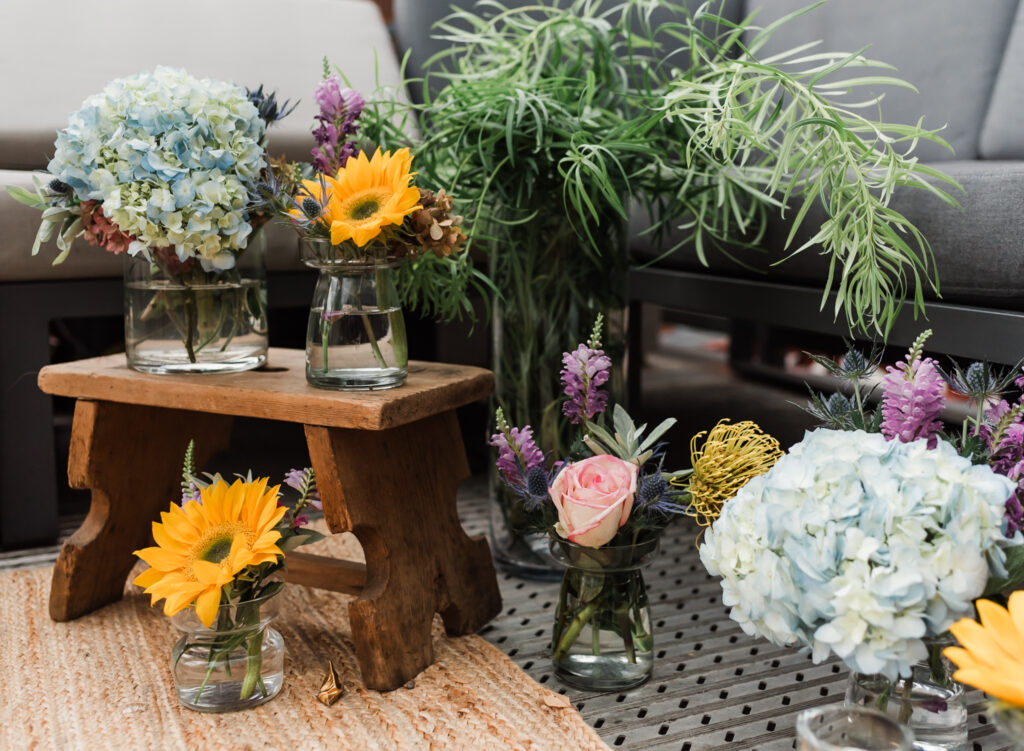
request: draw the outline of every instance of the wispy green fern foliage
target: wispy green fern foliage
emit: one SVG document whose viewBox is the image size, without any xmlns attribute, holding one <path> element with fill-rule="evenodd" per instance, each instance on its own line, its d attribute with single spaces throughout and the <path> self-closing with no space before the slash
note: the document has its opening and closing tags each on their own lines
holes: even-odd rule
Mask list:
<svg viewBox="0 0 1024 751">
<path fill-rule="evenodd" d="M 895 188 L 919 187 L 955 204 L 944 188 L 956 184 L 946 176 L 917 162 L 912 149 L 922 139 L 944 143 L 935 131 L 918 124 L 889 124 L 872 117 L 879 100 L 859 93 L 881 83 L 913 88 L 888 74 L 890 67 L 854 54 L 816 52 L 811 42 L 780 54 L 760 56 L 765 43 L 790 17 L 760 28 L 755 15 L 736 25 L 718 13 L 720 2 L 707 3 L 693 14 L 678 0 L 578 0 L 553 8 L 551 0 L 512 10 L 493 0 L 480 0 L 468 11 L 456 10 L 435 28 L 450 48 L 431 63 L 433 71 L 423 85 L 425 104 L 416 107 L 385 92 L 364 117 L 366 132 L 385 145 L 403 145 L 414 128 L 420 135 L 416 168 L 438 184 L 452 187 L 469 208 L 473 241 L 495 251 L 488 273 L 503 295 L 529 266 L 508 249 L 521 237 L 521 226 L 545 217 L 546 233 L 562 224 L 583 240 L 570 282 L 586 285 L 598 269 L 610 285 L 623 264 L 608 257 L 607 226 L 626 215 L 627 198 L 638 200 L 658 218 L 655 232 L 670 222 L 684 229 L 685 243 L 705 262 L 710 249 L 727 253 L 739 246 L 758 246 L 767 212 L 781 212 L 791 218 L 790 246 L 814 203 L 822 204 L 827 218 L 807 243 L 791 251 L 818 250 L 829 257 L 828 289 L 837 292 L 834 314 L 844 313 L 851 326 L 887 333 L 907 294 L 920 310 L 924 288 L 938 284 L 927 238 L 889 203 Z"/>
<path fill-rule="evenodd" d="M 878 111 L 879 97 L 860 92 L 883 84 L 913 90 L 911 85 L 886 73 L 892 66 L 865 58 L 864 53 L 815 53 L 815 41 L 764 58 L 758 54 L 775 32 L 793 17 L 813 10 L 813 6 L 758 28 L 755 15 L 735 25 L 704 8 L 672 29 L 690 53 L 691 68 L 670 84 L 664 100 L 665 119 L 682 127 L 680 158 L 692 173 L 670 208 L 692 217 L 693 237 L 700 254 L 708 238 L 717 243 L 729 242 L 731 233 L 750 231 L 745 220 L 750 199 L 790 217 L 789 247 L 814 203 L 819 202 L 827 217 L 810 239 L 792 252 L 816 248 L 829 259 L 828 290 L 836 290 L 834 314 L 842 312 L 853 327 L 887 334 L 908 293 L 920 311 L 926 285 L 938 291 L 938 283 L 928 239 L 889 203 L 895 189 L 911 187 L 927 190 L 948 204 L 957 204 L 944 188 L 958 185 L 945 174 L 919 163 L 913 152 L 918 141 L 927 140 L 946 145 L 936 131 L 917 124 L 890 124 L 869 116 Z M 717 28 L 717 36 L 705 36 L 699 28 Z"/>
</svg>

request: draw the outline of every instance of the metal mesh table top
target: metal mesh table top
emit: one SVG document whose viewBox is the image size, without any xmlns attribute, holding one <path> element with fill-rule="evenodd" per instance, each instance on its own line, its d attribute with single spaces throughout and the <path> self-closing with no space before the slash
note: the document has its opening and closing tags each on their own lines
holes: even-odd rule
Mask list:
<svg viewBox="0 0 1024 751">
<path fill-rule="evenodd" d="M 660 751 L 695 751 L 720 748 L 783 751 L 795 748 L 794 729 L 796 714 L 809 707 L 842 702 L 849 671 L 836 659 L 817 665 L 796 649 L 779 647 L 745 635 L 722 604 L 719 580 L 705 572 L 694 545 L 698 528 L 683 521 L 670 527 L 661 539 L 661 551 L 644 573 L 650 599 L 655 642 L 655 661 L 652 679 L 642 686 L 622 693 L 591 693 L 561 685 L 554 676 L 550 658 L 551 627 L 559 588 L 558 583 L 529 581 L 498 574 L 504 603 L 502 612 L 480 634 L 501 649 L 535 680 L 569 697 L 583 716 L 612 748 Z M 974 690 L 967 692 L 971 751 L 1005 751 L 1010 746 L 984 713 L 984 695 Z M 460 496 L 460 516 L 469 534 L 487 533 L 486 486 L 476 479 Z"/>
</svg>

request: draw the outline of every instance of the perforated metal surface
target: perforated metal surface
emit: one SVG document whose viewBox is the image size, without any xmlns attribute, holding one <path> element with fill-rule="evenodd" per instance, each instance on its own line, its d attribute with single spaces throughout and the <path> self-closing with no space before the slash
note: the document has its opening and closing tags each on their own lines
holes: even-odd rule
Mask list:
<svg viewBox="0 0 1024 751">
<path fill-rule="evenodd" d="M 837 661 L 816 665 L 794 649 L 780 648 L 744 634 L 721 603 L 719 581 L 709 576 L 699 561 L 694 543 L 697 528 L 679 522 L 663 535 L 661 552 L 645 573 L 655 627 L 655 665 L 652 679 L 642 687 L 623 693 L 600 694 L 584 692 L 561 685 L 553 675 L 550 659 L 550 630 L 559 584 L 527 581 L 500 575 L 504 611 L 480 634 L 503 650 L 537 681 L 571 698 L 583 716 L 612 748 L 660 751 L 693 751 L 722 748 L 782 751 L 794 748 L 794 717 L 805 708 L 842 701 L 849 671 Z M 1009 745 L 983 713 L 983 694 L 972 690 L 968 695 L 971 751 L 1005 751 Z M 472 534 L 487 532 L 486 486 L 476 477 L 460 493 L 460 512 L 465 528 Z"/>
</svg>

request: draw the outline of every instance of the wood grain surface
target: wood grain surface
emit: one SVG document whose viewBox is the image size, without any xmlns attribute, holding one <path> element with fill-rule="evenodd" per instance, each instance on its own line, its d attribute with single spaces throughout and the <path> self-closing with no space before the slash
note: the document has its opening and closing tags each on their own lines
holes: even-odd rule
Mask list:
<svg viewBox="0 0 1024 751">
<path fill-rule="evenodd" d="M 91 490 L 91 507 L 83 524 L 64 545 L 54 569 L 50 600 L 50 615 L 56 622 L 72 620 L 121 598 L 127 575 L 136 561 L 133 551 L 152 544 L 151 527 L 171 499 L 181 496 L 179 458 L 194 435 L 204 436 L 196 450 L 196 462 L 200 466 L 228 443 L 233 418 L 225 415 L 200 415 L 179 410 L 79 400 L 75 409 L 68 473 L 70 487 Z"/>
<path fill-rule="evenodd" d="M 346 392 L 317 389 L 306 382 L 304 351 L 295 349 L 270 348 L 267 367 L 242 373 L 191 375 L 150 375 L 129 370 L 123 354 L 45 366 L 38 375 L 38 385 L 44 392 L 62 396 L 292 422 L 330 427 L 382 430 L 409 423 L 485 398 L 493 388 L 493 373 L 477 367 L 411 361 L 406 385 L 391 390 Z"/>
</svg>

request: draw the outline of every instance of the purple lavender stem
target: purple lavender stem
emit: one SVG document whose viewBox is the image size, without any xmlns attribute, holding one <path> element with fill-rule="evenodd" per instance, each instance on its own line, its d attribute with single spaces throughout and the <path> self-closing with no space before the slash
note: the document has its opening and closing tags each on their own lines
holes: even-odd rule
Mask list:
<svg viewBox="0 0 1024 751">
<path fill-rule="evenodd" d="M 608 393 L 600 389 L 608 380 L 610 376 L 611 361 L 601 349 L 594 349 L 581 343 L 576 350 L 563 353 L 562 359 L 564 367 L 560 374 L 563 387 L 568 399 L 563 405 L 563 412 L 573 424 L 579 424 L 585 419 L 590 419 L 607 408 Z"/>
</svg>

